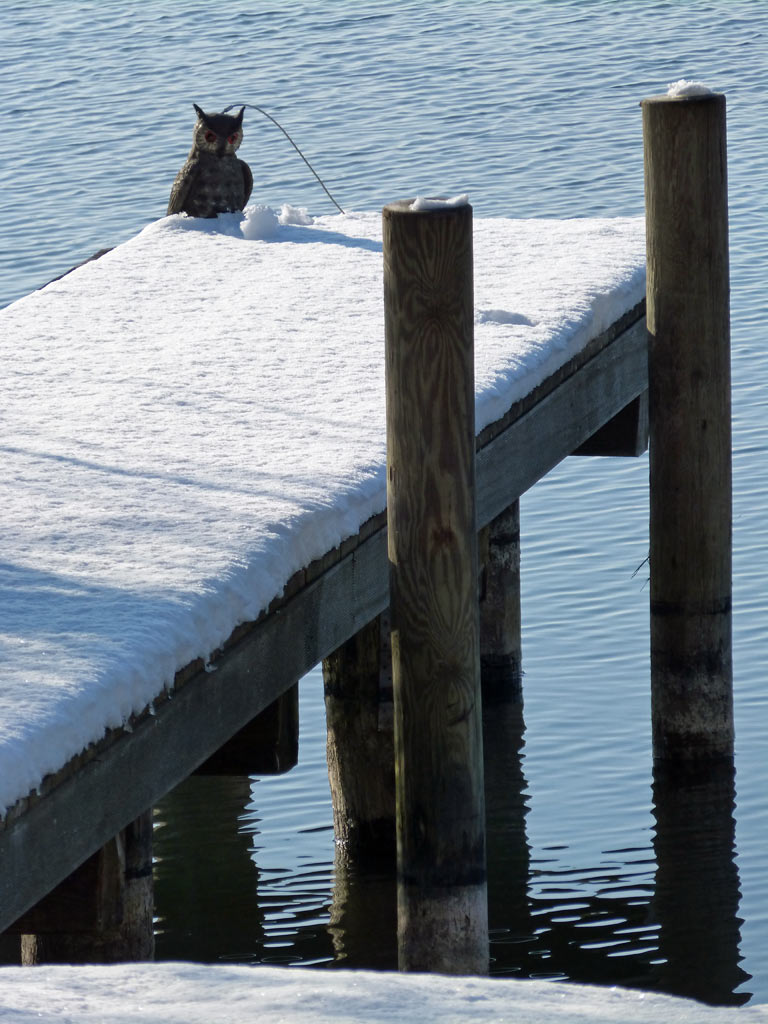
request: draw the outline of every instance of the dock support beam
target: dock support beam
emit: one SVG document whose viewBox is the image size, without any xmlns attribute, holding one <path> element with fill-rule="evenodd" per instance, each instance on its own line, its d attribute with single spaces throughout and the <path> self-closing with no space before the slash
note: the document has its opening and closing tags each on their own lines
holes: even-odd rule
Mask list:
<svg viewBox="0 0 768 1024">
<path fill-rule="evenodd" d="M 298 764 L 299 726 L 299 688 L 297 682 L 230 738 L 224 745 L 197 768 L 193 774 L 222 776 L 279 775 L 288 772 Z"/>
<path fill-rule="evenodd" d="M 487 903 L 477 587 L 477 538 L 475 514 L 472 213 L 471 206 L 444 206 L 417 213 L 406 200 L 383 208 L 383 230 L 387 404 L 387 493 L 392 657 L 395 723 L 399 963 L 402 970 L 453 973 L 486 973 L 488 968 Z"/>
<path fill-rule="evenodd" d="M 647 227 L 647 321 L 649 337 L 651 646 L 652 702 L 654 755 L 656 762 L 733 756 L 731 621 L 731 464 L 729 290 L 725 97 L 717 93 L 682 97 L 657 96 L 643 101 Z"/>
</svg>

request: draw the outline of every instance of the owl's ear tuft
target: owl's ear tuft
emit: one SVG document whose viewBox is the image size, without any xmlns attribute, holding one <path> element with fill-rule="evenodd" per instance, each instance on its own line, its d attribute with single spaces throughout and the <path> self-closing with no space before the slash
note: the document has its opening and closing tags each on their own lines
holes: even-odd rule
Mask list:
<svg viewBox="0 0 768 1024">
<path fill-rule="evenodd" d="M 236 115 L 235 120 L 238 126 L 242 126 L 243 117 L 245 106 L 242 106 L 238 114 Z"/>
<path fill-rule="evenodd" d="M 197 104 L 193 103 L 193 106 L 199 119 L 205 122 L 205 115 L 203 111 Z"/>
</svg>

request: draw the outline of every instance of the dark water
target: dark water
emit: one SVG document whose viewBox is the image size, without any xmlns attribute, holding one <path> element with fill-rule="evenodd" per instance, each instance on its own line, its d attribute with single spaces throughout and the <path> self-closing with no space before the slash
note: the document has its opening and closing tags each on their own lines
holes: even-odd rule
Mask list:
<svg viewBox="0 0 768 1024">
<path fill-rule="evenodd" d="M 650 745 L 648 593 L 640 566 L 647 552 L 647 460 L 569 459 L 524 497 L 522 505 L 525 704 L 495 717 L 487 734 L 490 880 L 493 970 L 504 974 L 645 985 L 719 1002 L 768 1001 L 768 894 L 766 748 L 768 729 L 766 595 L 768 540 L 765 409 L 768 402 L 766 240 L 768 233 L 765 90 L 768 83 L 768 2 L 586 0 L 507 3 L 496 0 L 249 2 L 46 0 L 35 5 L 2 2 L 4 46 L 0 80 L 6 113 L 0 172 L 0 303 L 9 301 L 98 249 L 125 239 L 164 212 L 171 181 L 190 145 L 193 101 L 215 110 L 234 102 L 257 103 L 285 124 L 347 209 L 374 209 L 404 194 L 469 192 L 477 215 L 576 216 L 640 214 L 643 194 L 639 100 L 681 77 L 701 80 L 728 94 L 734 381 L 734 626 L 737 776 L 665 784 L 653 778 Z M 386 966 L 394 955 L 392 885 L 386 879 L 358 877 L 335 861 L 323 747 L 322 685 L 317 670 L 303 681 L 300 767 L 285 777 L 260 780 L 191 779 L 157 808 L 158 955 L 216 960 Z M 247 112 L 243 155 L 255 170 L 254 202 L 305 204 L 314 213 L 332 212 L 329 202 L 283 137 L 255 112 Z"/>
</svg>

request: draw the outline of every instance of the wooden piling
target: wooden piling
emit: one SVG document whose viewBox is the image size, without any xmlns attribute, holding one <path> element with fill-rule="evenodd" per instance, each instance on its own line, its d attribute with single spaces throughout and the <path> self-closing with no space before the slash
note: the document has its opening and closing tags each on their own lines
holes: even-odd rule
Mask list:
<svg viewBox="0 0 768 1024">
<path fill-rule="evenodd" d="M 391 666 L 388 613 L 377 617 L 323 661 L 323 672 L 327 730 L 327 757 L 337 853 L 358 866 L 378 864 L 392 868 L 395 860 L 395 786 Z"/>
<path fill-rule="evenodd" d="M 103 847 L 14 925 L 13 931 L 21 933 L 21 962 L 26 966 L 48 963 L 105 963 L 152 960 L 154 951 L 152 862 L 152 811 L 147 811 Z"/>
<path fill-rule="evenodd" d="M 479 533 L 479 556 L 482 567 L 480 593 L 480 657 L 483 706 L 507 702 L 518 703 L 522 698 L 520 574 L 520 518 L 519 501 L 515 501 Z"/>
<path fill-rule="evenodd" d="M 729 291 L 725 97 L 719 93 L 684 97 L 653 97 L 642 102 L 645 154 L 645 181 L 647 224 L 647 320 L 649 339 L 651 650 L 653 738 L 655 760 L 733 756 L 733 725 L 731 635 L 731 468 Z"/>
<path fill-rule="evenodd" d="M 413 211 L 406 200 L 383 208 L 387 411 L 388 550 L 390 565 L 390 602 L 395 732 L 398 874 L 398 943 L 400 969 L 455 973 L 486 973 L 488 968 L 487 904 L 477 591 L 477 537 L 475 520 L 472 217 L 470 205 Z"/>
</svg>

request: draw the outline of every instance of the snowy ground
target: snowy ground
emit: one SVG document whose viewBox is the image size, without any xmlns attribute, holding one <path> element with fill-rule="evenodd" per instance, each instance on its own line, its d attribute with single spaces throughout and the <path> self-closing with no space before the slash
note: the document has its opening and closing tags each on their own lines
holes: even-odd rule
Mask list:
<svg viewBox="0 0 768 1024">
<path fill-rule="evenodd" d="M 345 1022 L 367 1024 L 543 1024 L 737 1024 L 768 1022 L 768 1006 L 727 1009 L 713 1008 L 689 1001 L 633 990 L 581 986 L 562 983 L 290 968 L 206 966 L 169 963 L 150 965 L 0 968 L 0 1020 L 15 1024 L 243 1024 L 341 1024 Z"/>
<path fill-rule="evenodd" d="M 255 618 L 293 573 L 340 542 L 385 505 L 382 263 L 380 213 L 310 218 L 286 206 L 280 216 L 264 207 L 206 222 L 179 216 L 163 219 L 101 258 L 0 311 L 0 445 L 3 467 L 0 488 L 0 814 L 111 727 L 118 727 L 171 685 L 176 671 L 197 657 L 207 658 L 239 622 Z M 641 298 L 645 288 L 643 220 L 475 220 L 476 428 L 486 426 Z"/>
</svg>

